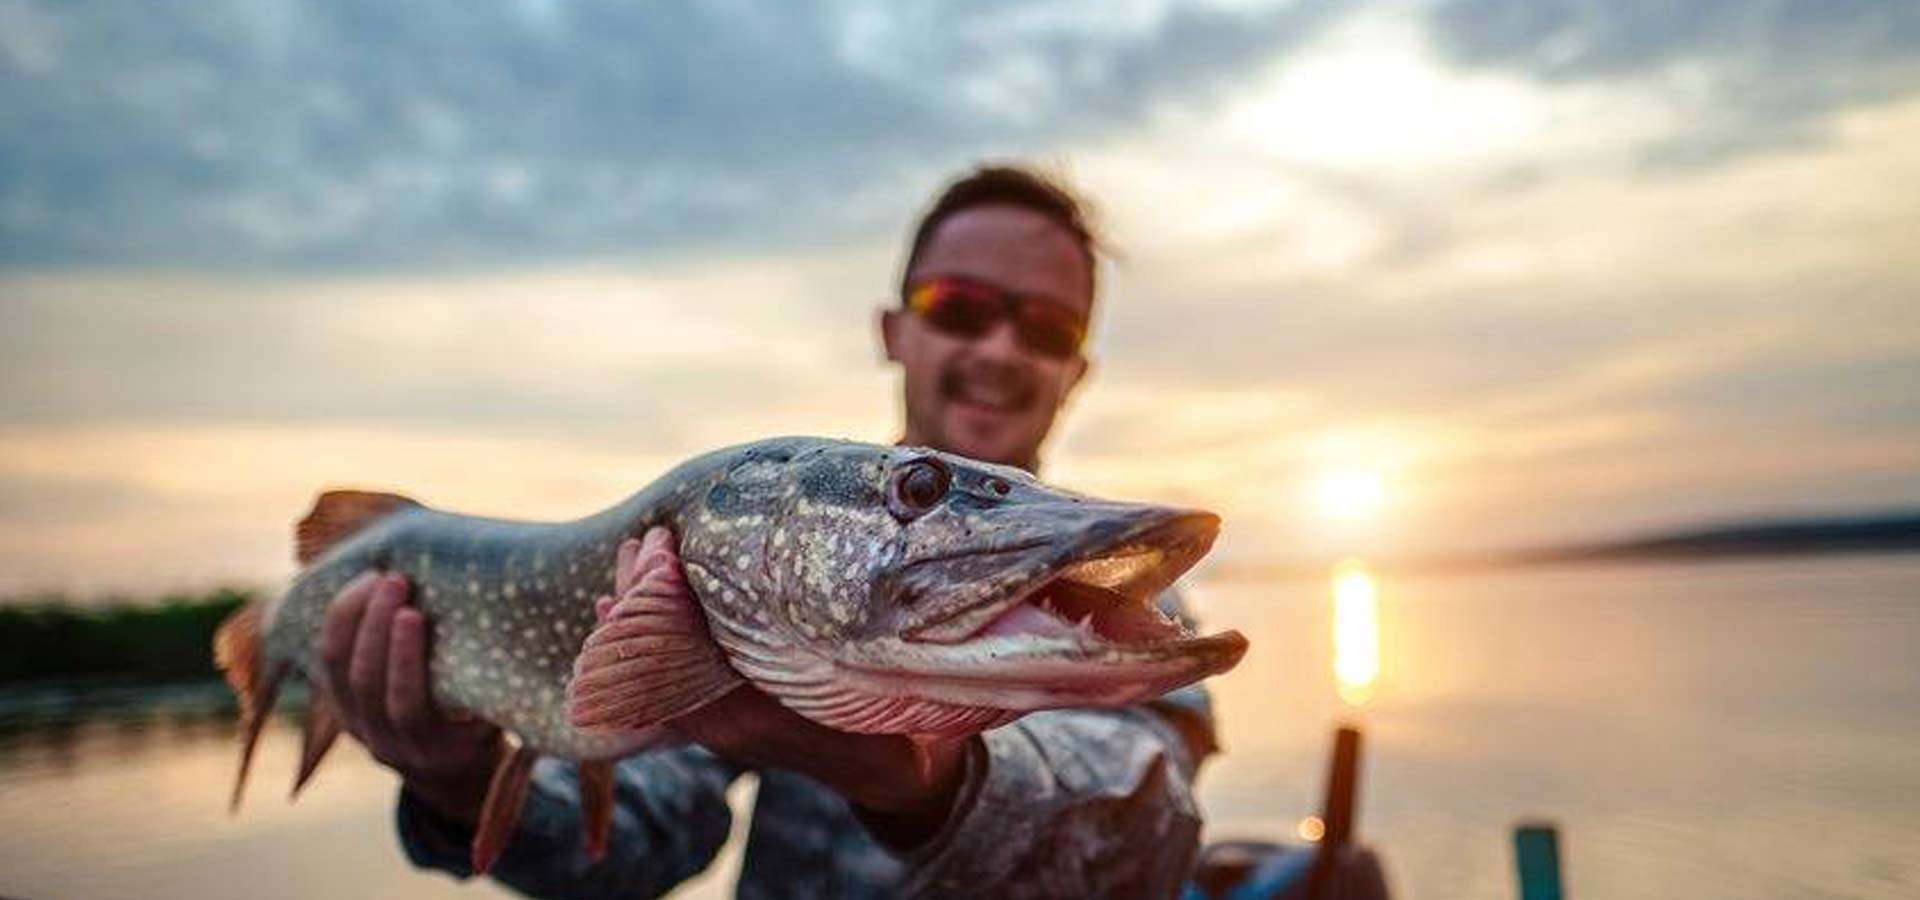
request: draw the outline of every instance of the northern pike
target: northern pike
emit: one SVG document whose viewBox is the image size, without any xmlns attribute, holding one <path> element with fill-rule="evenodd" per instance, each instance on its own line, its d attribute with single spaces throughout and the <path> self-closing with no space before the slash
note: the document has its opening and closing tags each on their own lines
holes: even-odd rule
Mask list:
<svg viewBox="0 0 1920 900">
<path fill-rule="evenodd" d="M 327 491 L 296 528 L 296 557 L 305 566 L 282 595 L 238 610 L 215 636 L 216 659 L 240 699 L 243 749 L 232 800 L 237 809 L 254 747 L 285 675 L 325 684 L 315 645 L 328 602 L 351 580 L 370 569 L 404 573 L 435 632 L 428 662 L 431 694 L 440 707 L 491 721 L 514 739 L 490 786 L 473 849 L 475 869 L 486 871 L 512 834 L 533 760 L 542 755 L 578 761 L 589 852 L 603 852 L 610 818 L 612 761 L 673 739 L 664 724 L 748 682 L 814 722 L 845 731 L 946 739 L 988 729 L 1039 709 L 1132 704 L 1232 668 L 1247 648 L 1237 631 L 1199 637 L 1157 609 L 1156 596 L 1211 548 L 1220 520 L 1201 511 L 1101 500 L 1047 486 L 1021 470 L 924 449 L 809 438 L 776 438 L 715 451 L 686 461 L 611 509 L 563 524 L 510 521 L 439 512 L 396 494 Z M 656 525 L 671 527 L 697 607 L 666 603 L 600 622 L 594 601 L 613 592 L 618 545 Z M 305 726 L 296 795 L 341 730 L 328 692 L 316 689 Z"/>
</svg>

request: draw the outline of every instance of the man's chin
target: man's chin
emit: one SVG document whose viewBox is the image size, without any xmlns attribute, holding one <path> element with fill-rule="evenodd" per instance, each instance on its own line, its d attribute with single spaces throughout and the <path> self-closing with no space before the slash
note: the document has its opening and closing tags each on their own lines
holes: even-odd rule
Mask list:
<svg viewBox="0 0 1920 900">
<path fill-rule="evenodd" d="M 946 417 L 948 426 L 945 430 L 949 445 L 943 449 L 965 456 L 984 461 L 1019 466 L 1031 466 L 1034 449 L 1032 443 L 1021 439 L 1027 430 L 1026 415 L 963 403 L 954 403 L 949 406 Z"/>
</svg>

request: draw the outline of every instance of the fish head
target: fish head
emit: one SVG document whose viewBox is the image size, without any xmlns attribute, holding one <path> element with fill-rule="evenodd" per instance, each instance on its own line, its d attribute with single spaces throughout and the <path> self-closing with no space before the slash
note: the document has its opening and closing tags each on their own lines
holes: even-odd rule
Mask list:
<svg viewBox="0 0 1920 900">
<path fill-rule="evenodd" d="M 1230 669 L 1247 648 L 1236 631 L 1200 637 L 1160 607 L 1160 595 L 1209 550 L 1221 524 L 1214 514 L 1190 509 L 1103 500 L 1048 486 L 1023 471 L 922 448 L 832 443 L 792 454 L 775 471 L 742 472 L 765 500 L 753 513 L 765 527 L 737 531 L 757 548 L 694 578 L 726 582 L 724 596 L 749 607 L 761 629 L 722 627 L 716 634 L 743 672 L 795 708 L 829 725 L 860 731 L 933 732 L 974 729 L 1041 708 L 1126 705 Z M 722 508 L 743 496 L 732 475 L 718 489 Z M 709 618 L 741 622 L 743 610 L 723 604 Z"/>
</svg>

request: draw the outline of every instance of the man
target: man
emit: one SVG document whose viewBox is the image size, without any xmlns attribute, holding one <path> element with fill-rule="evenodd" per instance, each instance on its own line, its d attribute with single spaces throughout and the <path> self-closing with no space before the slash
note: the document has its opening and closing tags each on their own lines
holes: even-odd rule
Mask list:
<svg viewBox="0 0 1920 900">
<path fill-rule="evenodd" d="M 628 759 L 618 766 L 618 807 L 607 856 L 595 865 L 585 858 L 572 766 L 541 766 L 520 824 L 494 875 L 528 894 L 546 897 L 641 897 L 661 895 L 708 865 L 729 833 L 725 788 L 744 771 L 758 770 L 761 783 L 739 888 L 740 897 L 1047 896 L 1171 896 L 1190 867 L 1200 825 L 1190 788 L 1196 766 L 1214 747 L 1206 694 L 1197 686 L 1128 710 L 1054 710 L 936 749 L 923 764 L 903 736 L 846 734 L 819 727 L 748 686 L 673 723 L 693 743 Z M 1017 168 L 981 168 L 949 186 L 922 219 L 904 266 L 901 307 L 884 311 L 879 322 L 886 355 L 904 371 L 904 442 L 1033 469 L 1054 417 L 1088 369 L 1082 349 L 1095 293 L 1095 243 L 1076 200 L 1047 180 Z M 467 848 L 501 740 L 491 725 L 449 719 L 432 708 L 424 674 L 429 623 L 408 603 L 405 581 L 392 577 L 350 585 L 327 614 L 321 649 L 349 731 L 405 780 L 397 815 L 404 845 L 415 863 L 466 875 Z M 689 599 L 670 535 L 658 529 L 622 551 L 617 590 Z"/>
</svg>

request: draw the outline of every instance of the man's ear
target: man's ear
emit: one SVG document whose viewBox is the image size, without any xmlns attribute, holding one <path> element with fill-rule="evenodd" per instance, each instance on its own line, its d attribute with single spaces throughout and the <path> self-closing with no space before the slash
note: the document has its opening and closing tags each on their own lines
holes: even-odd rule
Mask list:
<svg viewBox="0 0 1920 900">
<path fill-rule="evenodd" d="M 1083 354 L 1076 354 L 1071 364 L 1071 368 L 1067 376 L 1067 385 L 1063 395 L 1070 395 L 1088 373 L 1092 365 L 1091 360 Z"/>
<path fill-rule="evenodd" d="M 901 311 L 893 308 L 881 308 L 878 322 L 885 358 L 891 362 L 897 363 L 901 361 L 899 346 L 901 322 Z"/>
</svg>

